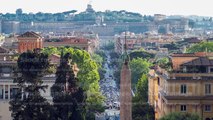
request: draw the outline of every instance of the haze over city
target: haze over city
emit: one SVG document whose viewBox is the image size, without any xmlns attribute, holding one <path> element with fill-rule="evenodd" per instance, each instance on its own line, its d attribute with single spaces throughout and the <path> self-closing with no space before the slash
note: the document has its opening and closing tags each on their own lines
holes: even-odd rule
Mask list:
<svg viewBox="0 0 213 120">
<path fill-rule="evenodd" d="M 117 120 L 213 120 L 213 12 L 213 8 L 210 0 L 116 0 L 1 0 L 0 5 L 0 120 Z"/>
<path fill-rule="evenodd" d="M 209 0 L 185 0 L 187 1 L 179 0 L 91 0 L 55 0 L 49 1 L 51 0 L 46 1 L 42 0 L 10 0 L 4 1 L 2 0 L 1 4 L 0 5 L 0 13 L 14 13 L 17 8 L 22 8 L 24 12 L 28 13 L 31 12 L 35 13 L 38 12 L 49 12 L 54 13 L 66 11 L 75 9 L 79 12 L 81 12 L 85 10 L 87 3 L 91 3 L 96 11 L 115 10 L 125 10 L 133 12 L 137 12 L 143 14 L 151 15 L 159 13 L 159 14 L 174 15 L 192 15 L 209 16 L 213 16 L 213 12 L 212 14 L 213 9 L 211 6 L 211 1 Z M 40 7 L 35 7 L 35 6 L 39 6 Z"/>
</svg>

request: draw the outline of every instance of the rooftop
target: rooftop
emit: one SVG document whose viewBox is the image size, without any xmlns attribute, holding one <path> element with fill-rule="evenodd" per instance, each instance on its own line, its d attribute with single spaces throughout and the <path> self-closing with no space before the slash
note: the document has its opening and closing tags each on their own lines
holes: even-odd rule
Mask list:
<svg viewBox="0 0 213 120">
<path fill-rule="evenodd" d="M 213 52 L 208 52 L 210 53 L 206 52 L 198 52 L 194 53 L 189 53 L 177 54 L 173 54 L 172 57 L 201 57 L 208 56 L 213 57 Z"/>
<path fill-rule="evenodd" d="M 73 37 L 67 38 L 69 37 L 63 37 L 65 38 L 51 39 L 46 39 L 45 42 L 47 43 L 60 44 L 58 43 L 71 44 L 89 44 L 87 43 L 91 40 L 83 38 Z"/>
<path fill-rule="evenodd" d="M 213 58 L 209 57 L 200 57 L 198 58 L 193 60 L 185 63 L 181 65 L 186 66 L 213 66 Z"/>
<path fill-rule="evenodd" d="M 0 47 L 0 53 L 8 53 L 9 51 L 9 50 L 1 46 Z"/>
<path fill-rule="evenodd" d="M 30 31 L 26 32 L 23 34 L 19 36 L 18 35 L 18 39 L 20 37 L 33 37 L 38 38 L 42 37 L 38 34 L 32 31 L 28 32 Z"/>
</svg>

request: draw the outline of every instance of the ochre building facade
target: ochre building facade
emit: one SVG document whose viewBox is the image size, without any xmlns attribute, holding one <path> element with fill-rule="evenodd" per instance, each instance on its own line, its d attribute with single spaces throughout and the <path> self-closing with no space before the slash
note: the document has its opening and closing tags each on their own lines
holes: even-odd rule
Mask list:
<svg viewBox="0 0 213 120">
<path fill-rule="evenodd" d="M 157 67 L 149 72 L 149 102 L 155 109 L 155 115 L 157 120 L 169 113 L 174 112 L 184 112 L 195 113 L 199 115 L 203 120 L 213 120 L 213 53 L 195 53 L 193 54 L 175 54 L 171 56 L 172 69 L 170 71 Z"/>
</svg>

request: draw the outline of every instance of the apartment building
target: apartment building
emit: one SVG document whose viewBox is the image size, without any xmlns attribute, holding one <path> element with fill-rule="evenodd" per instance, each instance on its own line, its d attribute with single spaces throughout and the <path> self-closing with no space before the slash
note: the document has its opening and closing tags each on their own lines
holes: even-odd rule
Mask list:
<svg viewBox="0 0 213 120">
<path fill-rule="evenodd" d="M 18 41 L 18 52 L 21 53 L 28 51 L 26 50 L 31 50 L 39 48 L 41 48 L 39 49 L 43 48 L 43 41 L 42 36 L 41 36 L 38 34 L 34 32 L 27 32 L 17 37 Z"/>
<path fill-rule="evenodd" d="M 9 102 L 12 98 L 13 99 L 17 92 L 18 88 L 17 83 L 14 83 L 14 76 L 13 71 L 17 66 L 17 61 L 10 58 L 13 58 L 13 55 L 9 55 L 11 56 L 6 58 L 8 59 L 0 59 L 0 116 L 0 120 L 12 120 L 11 115 L 11 111 L 9 111 Z M 46 75 L 42 78 L 43 84 L 49 86 L 45 89 L 45 93 L 44 91 L 40 91 L 42 96 L 46 98 L 50 103 L 52 102 L 51 89 L 52 85 L 55 83 L 55 79 L 56 79 L 55 73 L 54 73 Z M 60 62 L 60 56 L 58 55 L 50 55 L 49 58 L 50 64 L 53 65 L 57 66 Z M 73 65 L 74 74 L 77 75 L 77 74 L 79 70 L 76 64 Z M 3 56 L 3 58 L 6 54 L 6 53 L 4 54 L 0 54 L 0 58 Z M 8 54 L 7 56 L 9 56 Z"/>
<path fill-rule="evenodd" d="M 18 21 L 10 21 L 2 20 L 1 24 L 0 22 L 1 26 L 1 32 L 6 34 L 15 33 L 19 33 L 20 29 L 20 22 Z"/>
<path fill-rule="evenodd" d="M 172 70 L 168 71 L 159 67 L 157 67 L 149 72 L 149 101 L 150 105 L 154 106 L 156 114 L 156 118 L 157 120 L 167 114 L 174 112 L 184 112 L 195 113 L 199 115 L 203 120 L 212 120 L 213 118 L 213 60 L 213 53 L 207 53 L 201 52 L 203 53 L 185 54 L 175 54 L 171 56 Z"/>
<path fill-rule="evenodd" d="M 1 53 L 0 56 L 0 58 L 3 57 L 6 59 L 0 59 L 0 107 L 0 120 L 12 120 L 11 116 L 11 112 L 9 110 L 9 101 L 14 98 L 14 97 L 16 94 L 18 89 L 17 85 L 18 84 L 13 82 L 14 80 L 13 70 L 17 65 L 17 61 L 16 61 L 12 59 L 14 55 L 10 55 L 5 53 Z M 50 74 L 52 75 L 48 75 L 43 78 L 43 85 L 47 85 L 48 86 L 45 92 L 43 91 L 41 91 L 41 95 L 50 101 L 52 99 L 50 91 L 52 85 L 54 84 L 55 80 L 55 74 Z M 61 58 L 55 55 L 53 55 L 49 57 L 51 64 L 58 64 Z M 5 57 L 6 56 L 8 57 Z"/>
<path fill-rule="evenodd" d="M 53 46 L 54 47 L 60 47 L 67 46 L 80 48 L 80 49 L 88 51 L 90 53 L 94 52 L 97 46 L 95 46 L 95 40 L 88 39 L 84 38 L 80 37 L 82 38 L 76 37 L 63 37 L 65 38 L 60 38 L 46 39 L 44 42 L 44 47 L 49 47 Z"/>
<path fill-rule="evenodd" d="M 140 49 L 141 47 L 142 37 L 143 36 L 139 34 L 135 34 L 130 32 L 124 32 L 119 35 L 115 35 L 115 52 L 120 53 L 118 54 L 122 54 L 124 50 L 125 39 L 126 39 L 127 51 L 135 50 L 136 49 Z"/>
</svg>

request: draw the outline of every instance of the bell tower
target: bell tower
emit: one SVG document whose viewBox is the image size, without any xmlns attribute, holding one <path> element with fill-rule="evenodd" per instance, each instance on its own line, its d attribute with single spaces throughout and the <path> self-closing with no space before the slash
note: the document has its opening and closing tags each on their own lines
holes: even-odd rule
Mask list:
<svg viewBox="0 0 213 120">
<path fill-rule="evenodd" d="M 132 120 L 132 100 L 131 83 L 131 70 L 129 64 L 129 57 L 127 53 L 126 35 L 126 34 L 125 32 L 125 41 L 124 50 L 125 50 L 122 56 L 123 60 L 123 63 L 121 71 L 120 88 L 120 120 Z"/>
</svg>

